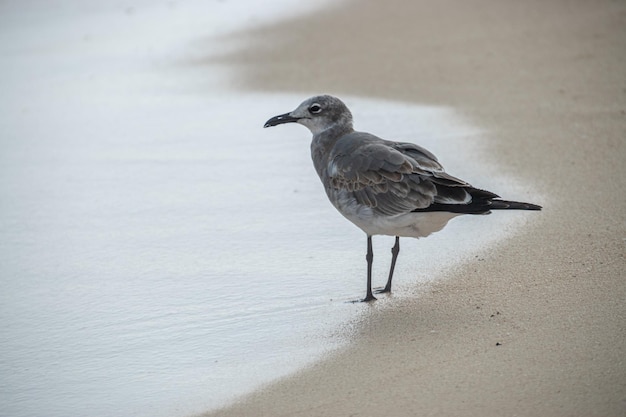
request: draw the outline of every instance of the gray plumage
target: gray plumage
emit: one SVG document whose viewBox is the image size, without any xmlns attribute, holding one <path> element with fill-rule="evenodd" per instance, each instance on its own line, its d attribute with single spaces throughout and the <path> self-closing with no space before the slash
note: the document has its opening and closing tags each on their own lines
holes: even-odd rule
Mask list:
<svg viewBox="0 0 626 417">
<path fill-rule="evenodd" d="M 495 209 L 511 209 L 540 210 L 541 207 L 533 204 L 501 200 L 496 194 L 475 188 L 466 182 L 447 174 L 434 155 L 420 146 L 410 143 L 388 141 L 368 133 L 354 131 L 351 112 L 340 99 L 328 95 L 311 97 L 291 112 L 274 117 L 267 121 L 264 128 L 294 121 L 305 126 L 314 134 L 311 144 L 312 160 L 329 199 L 339 212 L 365 232 L 368 239 L 368 286 L 365 301 L 374 300 L 371 290 L 371 235 L 387 235 L 396 236 L 391 269 L 386 287 L 380 292 L 389 292 L 396 258 L 399 251 L 399 237 L 424 237 L 443 228 L 451 218 L 464 214 L 486 214 Z"/>
</svg>

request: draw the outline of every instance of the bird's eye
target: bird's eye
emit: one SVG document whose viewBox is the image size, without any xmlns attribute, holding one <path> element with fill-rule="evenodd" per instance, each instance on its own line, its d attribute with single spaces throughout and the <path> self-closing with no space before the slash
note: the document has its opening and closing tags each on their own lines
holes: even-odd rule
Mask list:
<svg viewBox="0 0 626 417">
<path fill-rule="evenodd" d="M 322 110 L 321 106 L 319 104 L 315 103 L 308 108 L 309 112 L 313 114 L 317 114 L 321 112 Z"/>
</svg>

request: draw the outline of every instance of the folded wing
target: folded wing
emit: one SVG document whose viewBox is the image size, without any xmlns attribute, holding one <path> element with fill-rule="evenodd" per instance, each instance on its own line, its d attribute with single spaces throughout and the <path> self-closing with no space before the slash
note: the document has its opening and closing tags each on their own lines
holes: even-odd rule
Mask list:
<svg viewBox="0 0 626 417">
<path fill-rule="evenodd" d="M 498 197 L 494 194 L 473 188 L 470 184 L 446 173 L 434 155 L 425 149 L 411 143 L 400 143 L 385 141 L 371 134 L 355 132 L 341 138 L 334 147 L 329 162 L 330 185 L 336 189 L 341 189 L 352 192 L 357 201 L 372 208 L 381 214 L 393 216 L 414 211 L 429 211 L 429 207 L 453 206 L 458 209 L 471 205 L 474 196 L 488 200 Z M 483 212 L 490 210 L 486 207 Z"/>
</svg>

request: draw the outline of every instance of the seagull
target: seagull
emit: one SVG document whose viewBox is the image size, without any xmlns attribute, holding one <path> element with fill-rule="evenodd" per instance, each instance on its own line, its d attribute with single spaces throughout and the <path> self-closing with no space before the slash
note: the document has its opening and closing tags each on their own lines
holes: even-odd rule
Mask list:
<svg viewBox="0 0 626 417">
<path fill-rule="evenodd" d="M 434 155 L 417 144 L 385 140 L 371 134 L 354 130 L 352 114 L 346 105 L 338 98 L 328 95 L 320 95 L 305 100 L 293 111 L 273 117 L 264 124 L 265 128 L 287 123 L 298 123 L 308 128 L 312 133 L 311 152 L 313 163 L 331 203 L 346 218 L 367 234 L 367 288 L 364 303 L 377 300 L 372 291 L 372 265 L 373 261 L 372 236 L 377 235 L 395 236 L 390 269 L 386 285 L 375 293 L 390 293 L 394 270 L 400 249 L 399 237 L 421 238 L 443 229 L 450 219 L 465 214 L 490 214 L 491 210 L 541 210 L 541 206 L 529 203 L 503 200 L 494 193 L 474 187 L 468 183 L 447 173 Z"/>
</svg>

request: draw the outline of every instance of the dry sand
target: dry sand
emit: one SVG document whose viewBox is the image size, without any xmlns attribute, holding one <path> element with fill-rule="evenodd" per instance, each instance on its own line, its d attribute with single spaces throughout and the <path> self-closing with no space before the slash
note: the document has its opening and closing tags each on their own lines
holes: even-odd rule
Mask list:
<svg viewBox="0 0 626 417">
<path fill-rule="evenodd" d="M 492 1 L 478 0 L 438 1 L 351 1 L 329 10 L 236 36 L 250 43 L 248 49 L 209 61 L 234 67 L 241 75 L 232 87 L 270 91 L 312 91 L 369 96 L 451 106 L 488 131 L 494 157 L 510 172 L 533 184 L 546 208 L 533 215 L 526 228 L 486 255 L 484 261 L 465 265 L 458 272 L 424 289 L 418 301 L 401 301 L 387 309 L 373 309 L 351 346 L 308 369 L 272 384 L 211 416 L 625 416 L 626 406 L 626 1 Z"/>
</svg>

